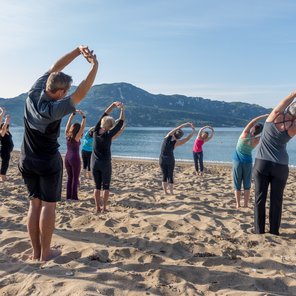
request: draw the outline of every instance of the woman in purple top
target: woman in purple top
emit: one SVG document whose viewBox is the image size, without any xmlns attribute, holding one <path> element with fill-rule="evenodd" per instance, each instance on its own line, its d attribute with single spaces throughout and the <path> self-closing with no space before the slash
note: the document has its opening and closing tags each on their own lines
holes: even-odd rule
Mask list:
<svg viewBox="0 0 296 296">
<path fill-rule="evenodd" d="M 67 200 L 78 200 L 78 192 L 79 178 L 81 167 L 81 163 L 79 151 L 80 143 L 80 139 L 83 133 L 86 121 L 86 117 L 84 113 L 80 110 L 76 110 L 76 112 L 72 113 L 69 118 L 66 126 L 65 135 L 66 133 L 67 152 L 65 158 L 65 165 L 68 177 L 67 184 L 67 191 L 66 196 Z M 77 123 L 71 124 L 72 120 L 76 113 L 79 113 L 82 117 L 81 124 Z"/>
</svg>

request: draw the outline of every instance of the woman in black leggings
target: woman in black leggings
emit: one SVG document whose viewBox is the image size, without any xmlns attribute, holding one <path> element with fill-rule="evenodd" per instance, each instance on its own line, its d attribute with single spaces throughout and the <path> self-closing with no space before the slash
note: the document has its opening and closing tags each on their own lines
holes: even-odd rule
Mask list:
<svg viewBox="0 0 296 296">
<path fill-rule="evenodd" d="M 171 194 L 173 194 L 173 185 L 174 181 L 173 177 L 173 173 L 175 165 L 175 161 L 174 154 L 173 150 L 177 147 L 182 145 L 189 141 L 194 134 L 195 128 L 193 124 L 188 122 L 181 125 L 175 128 L 168 133 L 165 137 L 162 144 L 160 157 L 159 158 L 159 162 L 162 172 L 163 177 L 162 180 L 162 187 L 165 194 L 168 194 L 168 186 Z M 184 139 L 180 140 L 184 133 L 181 129 L 186 126 L 190 126 L 192 128 L 192 132 Z"/>
<path fill-rule="evenodd" d="M 273 110 L 268 117 L 265 123 L 260 141 L 258 147 L 253 173 L 255 181 L 255 213 L 254 218 L 255 232 L 259 234 L 265 233 L 265 207 L 269 184 L 270 186 L 270 203 L 269 216 L 270 228 L 269 233 L 279 235 L 279 231 L 281 220 L 283 198 L 283 194 L 289 172 L 288 165 L 289 159 L 286 147 L 288 141 L 296 135 L 296 102 L 292 103 L 296 95 L 296 91 L 294 91 L 280 102 Z"/>
<path fill-rule="evenodd" d="M 9 127 L 10 117 L 11 116 L 7 115 L 5 120 L 4 123 L 1 123 L 0 127 L 0 134 L 1 152 L 0 154 L 2 162 L 1 165 L 0 178 L 1 176 L 2 181 L 6 181 L 6 174 L 9 166 L 10 156 L 14 146 L 11 133 L 9 131 Z"/>
</svg>

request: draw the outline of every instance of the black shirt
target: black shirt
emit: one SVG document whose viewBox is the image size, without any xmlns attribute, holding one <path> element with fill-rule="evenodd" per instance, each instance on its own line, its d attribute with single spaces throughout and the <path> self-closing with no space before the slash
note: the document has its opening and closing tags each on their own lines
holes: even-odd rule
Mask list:
<svg viewBox="0 0 296 296">
<path fill-rule="evenodd" d="M 115 126 L 110 130 L 99 135 L 99 131 L 101 126 L 101 121 L 103 117 L 107 116 L 109 115 L 105 112 L 98 122 L 95 127 L 93 136 L 94 142 L 94 146 L 93 155 L 96 160 L 106 161 L 110 161 L 111 159 L 111 150 L 112 138 L 119 132 L 123 125 L 123 120 L 119 120 Z"/>
<path fill-rule="evenodd" d="M 8 152 L 10 153 L 13 149 L 14 145 L 12 140 L 12 136 L 10 132 L 8 132 L 3 136 L 4 137 L 0 136 L 1 149 L 1 152 Z"/>
<path fill-rule="evenodd" d="M 161 149 L 160 160 L 162 163 L 163 164 L 173 164 L 175 160 L 174 155 L 174 151 L 176 140 L 172 140 L 172 136 L 169 136 L 164 138 Z"/>
<path fill-rule="evenodd" d="M 58 155 L 58 150 L 59 144 L 57 140 L 60 134 L 60 129 L 61 119 L 66 115 L 75 111 L 75 107 L 70 95 L 60 100 L 54 100 L 48 96 L 45 92 L 46 83 L 50 73 L 46 73 L 38 79 L 30 90 L 25 104 L 24 121 L 24 138 L 21 150 L 23 156 L 44 159 L 51 159 L 53 156 Z"/>
</svg>

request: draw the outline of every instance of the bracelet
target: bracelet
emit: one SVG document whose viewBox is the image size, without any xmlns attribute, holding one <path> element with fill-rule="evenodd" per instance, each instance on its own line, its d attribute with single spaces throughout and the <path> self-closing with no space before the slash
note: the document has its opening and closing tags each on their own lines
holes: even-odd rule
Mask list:
<svg viewBox="0 0 296 296">
<path fill-rule="evenodd" d="M 82 116 L 83 119 L 87 118 L 85 117 L 87 116 Z"/>
</svg>

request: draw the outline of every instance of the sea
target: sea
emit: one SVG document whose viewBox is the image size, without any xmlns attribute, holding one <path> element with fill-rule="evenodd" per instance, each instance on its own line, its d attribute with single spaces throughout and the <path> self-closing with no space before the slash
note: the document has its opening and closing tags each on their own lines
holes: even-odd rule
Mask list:
<svg viewBox="0 0 296 296">
<path fill-rule="evenodd" d="M 119 137 L 112 142 L 112 153 L 113 157 L 129 158 L 134 159 L 158 159 L 163 139 L 172 128 L 164 127 L 127 127 Z M 229 164 L 232 162 L 232 157 L 238 138 L 244 128 L 228 128 L 223 127 L 219 128 L 215 128 L 215 134 L 212 140 L 203 145 L 204 157 L 204 161 L 209 162 Z M 197 132 L 186 144 L 185 144 L 176 148 L 174 152 L 177 161 L 193 162 L 192 149 Z M 13 137 L 14 145 L 15 145 L 14 150 L 20 150 L 23 137 L 24 127 L 10 127 L 10 131 Z M 290 160 L 289 163 L 291 167 L 296 167 L 296 143 L 295 138 L 288 143 L 287 148 Z M 63 127 L 59 138 L 60 150 L 62 154 L 66 154 L 66 143 L 64 133 Z M 185 136 L 191 132 L 190 128 L 184 128 Z M 256 149 L 253 152 L 255 156 Z"/>
</svg>

